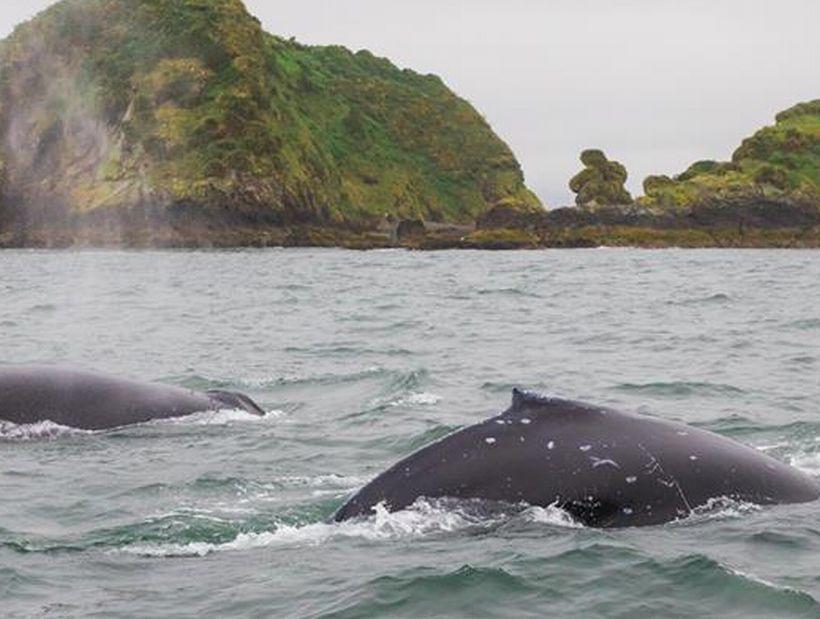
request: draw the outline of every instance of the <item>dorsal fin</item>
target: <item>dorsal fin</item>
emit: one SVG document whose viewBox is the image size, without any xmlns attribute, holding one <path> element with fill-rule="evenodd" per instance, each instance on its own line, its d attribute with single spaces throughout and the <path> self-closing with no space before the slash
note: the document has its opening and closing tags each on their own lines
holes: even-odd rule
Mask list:
<svg viewBox="0 0 820 619">
<path fill-rule="evenodd" d="M 545 414 L 554 415 L 569 414 L 573 415 L 594 413 L 603 414 L 610 414 L 609 409 L 551 395 L 515 388 L 513 392 L 512 405 L 510 409 L 504 413 L 505 415 L 526 413 L 529 417 L 535 414 Z"/>
<path fill-rule="evenodd" d="M 226 406 L 244 410 L 251 414 L 264 417 L 267 413 L 250 398 L 242 393 L 219 390 L 210 390 L 206 394 L 218 402 Z"/>
</svg>

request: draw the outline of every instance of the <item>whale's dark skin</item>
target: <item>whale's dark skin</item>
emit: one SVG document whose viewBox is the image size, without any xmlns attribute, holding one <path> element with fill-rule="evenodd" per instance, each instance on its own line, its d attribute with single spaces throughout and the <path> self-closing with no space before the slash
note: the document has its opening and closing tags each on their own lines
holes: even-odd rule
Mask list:
<svg viewBox="0 0 820 619">
<path fill-rule="evenodd" d="M 238 393 L 219 391 L 203 393 L 170 386 L 136 382 L 90 372 L 43 366 L 0 367 L 0 420 L 17 424 L 27 424 L 49 421 L 68 427 L 86 430 L 102 430 L 147 422 L 152 420 L 187 416 L 195 413 L 227 409 L 242 409 L 261 417 L 265 412 L 248 397 Z"/>
<path fill-rule="evenodd" d="M 587 526 L 606 528 L 657 525 L 686 517 L 712 499 L 725 497 L 761 505 L 811 502 L 820 498 L 820 485 L 811 477 L 748 446 L 707 431 L 646 416 L 632 415 L 570 401 L 515 391 L 512 408 L 497 417 L 458 432 L 413 454 L 368 484 L 335 514 L 337 522 L 370 514 L 379 503 L 392 512 L 406 508 L 420 498 L 476 499 L 561 507 Z"/>
</svg>

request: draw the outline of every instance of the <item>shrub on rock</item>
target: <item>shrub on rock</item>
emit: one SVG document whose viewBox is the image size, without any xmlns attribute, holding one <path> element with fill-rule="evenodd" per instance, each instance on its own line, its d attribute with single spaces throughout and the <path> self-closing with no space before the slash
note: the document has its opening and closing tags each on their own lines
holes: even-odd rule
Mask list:
<svg viewBox="0 0 820 619">
<path fill-rule="evenodd" d="M 628 178 L 628 173 L 626 169 L 621 163 L 614 161 L 609 161 L 603 151 L 595 149 L 589 149 L 581 153 L 581 162 L 587 167 L 570 180 L 570 189 L 577 194 L 576 203 L 580 206 L 586 206 L 625 205 L 634 203 L 632 197 L 626 189 L 625 184 Z"/>
</svg>

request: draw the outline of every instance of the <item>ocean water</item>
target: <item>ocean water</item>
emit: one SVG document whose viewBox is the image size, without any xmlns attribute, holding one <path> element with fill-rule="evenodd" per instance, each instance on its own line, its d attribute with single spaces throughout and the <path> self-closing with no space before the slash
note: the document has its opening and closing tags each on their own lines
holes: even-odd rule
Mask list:
<svg viewBox="0 0 820 619">
<path fill-rule="evenodd" d="M 820 476 L 820 253 L 793 251 L 676 251 L 600 250 L 523 252 L 361 253 L 332 250 L 267 250 L 224 252 L 0 252 L 0 363 L 47 362 L 97 369 L 128 377 L 195 387 L 244 390 L 270 411 L 264 419 L 226 411 L 98 433 L 82 433 L 48 424 L 0 427 L 0 615 L 7 617 L 766 617 L 820 617 L 820 504 L 762 508 L 719 500 L 686 521 L 643 529 L 600 531 L 583 528 L 559 510 L 512 506 L 480 515 L 465 505 L 422 500 L 408 511 L 338 525 L 327 520 L 352 492 L 395 461 L 439 437 L 504 410 L 515 385 L 694 424 L 740 440 Z"/>
</svg>

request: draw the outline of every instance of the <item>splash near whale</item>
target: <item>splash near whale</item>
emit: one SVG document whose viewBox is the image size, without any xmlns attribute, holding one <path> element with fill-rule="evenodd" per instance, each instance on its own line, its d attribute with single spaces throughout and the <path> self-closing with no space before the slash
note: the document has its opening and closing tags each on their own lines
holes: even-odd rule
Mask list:
<svg viewBox="0 0 820 619">
<path fill-rule="evenodd" d="M 681 424 L 516 390 L 511 407 L 499 416 L 446 437 L 401 461 L 358 492 L 334 515 L 337 522 L 368 515 L 380 504 L 392 511 L 402 510 L 422 498 L 480 499 L 543 506 L 558 506 L 589 527 L 610 528 L 655 525 L 682 519 L 719 497 L 761 505 L 811 502 L 820 498 L 820 485 L 809 476 L 750 447 L 720 435 Z"/>
<path fill-rule="evenodd" d="M 196 413 L 229 409 L 243 410 L 254 415 L 263 416 L 265 411 L 244 394 L 225 391 L 210 391 L 202 393 L 171 386 L 137 382 L 90 372 L 44 366 L 16 366 L 0 368 L 0 420 L 20 425 L 49 421 L 63 426 L 84 430 L 101 430 L 148 422 L 154 420 L 189 416 Z"/>
</svg>

